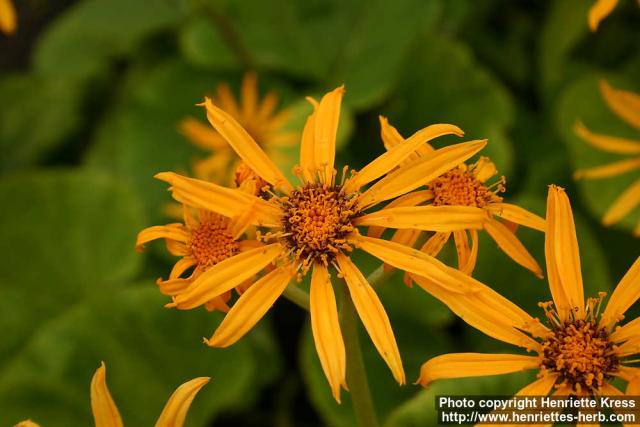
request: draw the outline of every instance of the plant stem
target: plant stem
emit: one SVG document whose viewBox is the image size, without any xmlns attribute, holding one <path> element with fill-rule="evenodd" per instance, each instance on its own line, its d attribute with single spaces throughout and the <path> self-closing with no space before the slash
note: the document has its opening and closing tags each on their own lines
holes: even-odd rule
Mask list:
<svg viewBox="0 0 640 427">
<path fill-rule="evenodd" d="M 341 315 L 342 330 L 346 348 L 347 376 L 353 408 L 355 413 L 357 424 L 360 427 L 378 427 L 378 423 L 371 395 L 361 349 L 359 342 L 357 314 L 351 297 L 345 292 L 342 304 Z"/>
<path fill-rule="evenodd" d="M 291 284 L 284 290 L 283 296 L 306 311 L 310 311 L 310 301 L 309 294 L 298 286 L 298 284 Z"/>
</svg>

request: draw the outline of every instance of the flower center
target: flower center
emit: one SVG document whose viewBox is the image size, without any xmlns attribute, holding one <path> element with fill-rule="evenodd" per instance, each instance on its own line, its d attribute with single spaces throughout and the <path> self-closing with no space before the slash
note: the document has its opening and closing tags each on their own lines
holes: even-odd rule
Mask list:
<svg viewBox="0 0 640 427">
<path fill-rule="evenodd" d="M 493 201 L 498 201 L 502 199 L 495 193 L 505 191 L 502 180 L 498 181 L 497 188 L 493 190 L 475 177 L 470 170 L 459 168 L 455 168 L 435 179 L 429 186 L 434 194 L 433 205 L 457 205 L 483 207 Z"/>
<path fill-rule="evenodd" d="M 214 265 L 236 254 L 239 248 L 237 243 L 227 231 L 228 222 L 224 217 L 217 215 L 213 215 L 203 220 L 197 228 L 192 229 L 190 239 L 188 244 L 192 255 L 196 260 L 199 268 L 205 269 Z"/>
<path fill-rule="evenodd" d="M 348 197 L 340 191 L 340 186 L 326 188 L 319 185 L 307 185 L 292 192 L 289 196 L 281 198 L 284 213 L 283 220 L 284 238 L 288 246 L 299 260 L 303 260 L 303 265 L 308 265 L 315 260 L 327 265 L 340 250 L 350 251 L 351 247 L 345 237 L 355 229 L 352 223 L 352 219 L 356 214 L 355 205 L 356 197 Z"/>
<path fill-rule="evenodd" d="M 553 332 L 543 343 L 543 359 L 541 363 L 542 367 L 559 374 L 559 381 L 571 387 L 574 392 L 579 393 L 588 392 L 593 394 L 599 390 L 605 380 L 610 379 L 619 366 L 619 361 L 614 349 L 607 330 L 598 326 L 594 319 L 586 320 L 573 320 L 554 327 Z"/>
</svg>

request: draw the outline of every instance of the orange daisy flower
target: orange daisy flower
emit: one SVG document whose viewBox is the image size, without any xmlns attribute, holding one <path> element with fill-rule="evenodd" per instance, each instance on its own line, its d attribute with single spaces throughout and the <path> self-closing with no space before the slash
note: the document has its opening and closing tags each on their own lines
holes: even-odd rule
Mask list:
<svg viewBox="0 0 640 427">
<path fill-rule="evenodd" d="M 240 239 L 249 225 L 249 219 L 247 214 L 230 218 L 202 209 L 197 209 L 198 217 L 194 217 L 191 208 L 183 204 L 183 223 L 173 223 L 162 226 L 152 226 L 141 231 L 138 235 L 136 245 L 137 250 L 141 251 L 146 243 L 158 239 L 165 239 L 167 249 L 172 255 L 182 257 L 173 267 L 167 280 L 158 279 L 156 283 L 163 294 L 170 296 L 174 296 L 183 292 L 193 283 L 199 279 L 206 280 L 206 272 L 213 266 L 226 259 L 243 252 L 263 246 L 260 242 L 253 240 Z M 231 297 L 231 290 L 215 297 L 203 304 L 208 311 L 218 310 L 224 312 L 230 311 L 227 303 Z M 251 283 L 251 277 L 243 283 L 238 284 L 236 290 L 240 293 L 244 292 Z"/>
<path fill-rule="evenodd" d="M 106 369 L 103 362 L 93 376 L 91 384 L 91 405 L 96 427 L 123 427 L 123 422 L 118 409 L 110 393 L 106 383 Z M 209 377 L 199 377 L 181 385 L 175 391 L 169 399 L 155 425 L 157 427 L 182 427 L 191 404 L 199 390 L 209 381 Z M 15 427 L 39 427 L 38 424 L 30 420 L 26 420 L 17 424 Z"/>
<path fill-rule="evenodd" d="M 505 177 L 497 178 L 497 170 L 493 162 L 487 157 L 481 157 L 478 161 L 472 164 L 461 163 L 454 168 L 432 177 L 426 183 L 426 189 L 404 195 L 389 204 L 386 209 L 404 209 L 409 206 L 423 205 L 428 206 L 474 207 L 485 210 L 487 214 L 482 229 L 486 231 L 503 251 L 516 262 L 542 278 L 542 271 L 537 262 L 515 235 L 517 224 L 545 232 L 545 224 L 544 219 L 516 205 L 504 202 L 499 194 L 505 191 Z M 478 233 L 476 228 L 462 229 L 443 229 L 434 233 L 421 247 L 421 251 L 436 257 L 452 237 L 455 242 L 459 269 L 467 274 L 471 274 L 475 268 L 478 251 Z M 407 142 L 395 128 L 389 124 L 386 118 L 380 117 L 382 139 L 387 150 Z M 423 234 L 422 230 L 409 228 L 396 231 L 391 240 L 406 245 L 413 246 Z M 431 155 L 434 150 L 428 143 L 421 146 L 403 165 L 409 164 Z M 380 237 L 386 228 L 376 226 L 369 229 L 368 236 Z M 411 284 L 411 276 L 405 273 L 405 283 Z M 496 217 L 502 218 L 504 222 L 499 221 Z"/>
<path fill-rule="evenodd" d="M 228 85 L 223 83 L 217 86 L 215 97 L 217 104 L 228 113 L 269 153 L 273 155 L 278 155 L 282 148 L 294 146 L 299 136 L 296 132 L 286 129 L 291 116 L 291 110 L 285 109 L 277 112 L 278 96 L 274 91 L 269 91 L 261 101 L 259 97 L 256 74 L 251 72 L 245 75 L 242 83 L 240 99 L 236 99 Z M 179 127 L 180 132 L 193 144 L 211 153 L 207 158 L 194 162 L 193 169 L 194 175 L 198 178 L 215 182 L 229 182 L 229 171 L 235 170 L 239 165 L 233 151 L 226 142 L 223 136 L 208 125 L 193 117 L 187 117 L 180 122 Z M 233 173 L 232 180 L 236 180 Z"/>
<path fill-rule="evenodd" d="M 555 395 L 618 395 L 623 393 L 608 381 L 615 377 L 629 381 L 627 392 L 638 392 L 640 368 L 631 365 L 638 362 L 629 358 L 640 352 L 640 319 L 635 319 L 621 326 L 615 326 L 624 318 L 624 314 L 640 297 L 640 256 L 634 263 L 616 287 L 606 307 L 601 313 L 605 293 L 600 293 L 597 298 L 588 298 L 585 304 L 577 238 L 570 203 L 563 189 L 551 185 L 547 202 L 547 227 L 545 247 L 548 281 L 553 301 L 539 304 L 544 311 L 548 322 L 546 326 L 488 287 L 471 296 L 444 295 L 441 299 L 466 322 L 490 336 L 533 352 L 538 355 L 461 353 L 438 356 L 423 364 L 418 382 L 424 386 L 438 379 L 504 374 L 532 369 L 538 370 L 538 379 L 519 391 L 517 395 L 546 395 L 555 389 Z M 424 281 L 416 276 L 415 281 Z"/>
<path fill-rule="evenodd" d="M 271 197 L 267 200 L 233 189 L 167 172 L 158 174 L 157 178 L 168 182 L 176 200 L 229 217 L 249 212 L 252 224 L 269 230 L 259 236 L 266 246 L 235 255 L 213 266 L 182 293 L 175 296 L 172 305 L 180 309 L 193 309 L 226 292 L 276 262 L 277 267 L 256 281 L 236 302 L 207 344 L 211 346 L 226 347 L 238 340 L 256 324 L 284 291 L 293 277 L 300 279 L 311 269 L 310 309 L 313 335 L 320 360 L 336 400 L 340 400 L 340 387 L 345 385 L 345 350 L 338 320 L 337 305 L 331 282 L 331 268 L 344 279 L 354 305 L 375 346 L 399 383 L 405 383 L 405 376 L 395 338 L 385 311 L 373 288 L 350 258 L 351 251 L 358 247 L 389 264 L 425 277 L 443 289 L 459 293 L 469 292 L 475 284 L 469 277 L 414 249 L 392 242 L 360 235 L 357 228 L 361 225 L 382 225 L 394 228 L 416 228 L 433 231 L 456 229 L 481 228 L 486 216 L 485 210 L 467 206 L 420 206 L 366 213 L 368 209 L 383 201 L 399 197 L 424 183 L 415 176 L 422 176 L 427 181 L 471 157 L 486 145 L 486 141 L 472 141 L 443 148 L 405 168 L 393 170 L 424 142 L 445 134 L 463 135 L 456 126 L 440 124 L 422 129 L 403 144 L 380 156 L 358 172 L 347 175 L 345 166 L 341 181 L 337 181 L 334 166 L 336 136 L 344 88 L 340 87 L 325 95 L 319 103 L 313 100 L 314 110 L 307 121 L 302 134 L 300 166 L 295 169 L 302 182 L 295 188 L 250 135 L 233 117 L 208 99 L 204 103 L 209 121 L 219 134 L 229 143 L 244 162 L 273 189 Z M 363 187 L 377 180 L 366 191 Z"/>
<path fill-rule="evenodd" d="M 588 169 L 577 170 L 574 174 L 574 179 L 599 179 L 611 177 L 630 172 L 640 170 L 640 140 L 636 141 L 623 138 L 591 133 L 580 121 L 575 124 L 575 131 L 577 135 L 595 148 L 614 154 L 629 155 L 630 158 L 613 163 Z M 630 92 L 612 88 L 606 81 L 600 81 L 600 90 L 610 109 L 622 119 L 635 128 L 640 130 L 640 95 Z M 640 176 L 631 186 L 624 190 L 607 211 L 602 219 L 603 225 L 612 225 L 620 220 L 640 205 Z M 640 237 L 640 221 L 632 233 Z"/>
</svg>

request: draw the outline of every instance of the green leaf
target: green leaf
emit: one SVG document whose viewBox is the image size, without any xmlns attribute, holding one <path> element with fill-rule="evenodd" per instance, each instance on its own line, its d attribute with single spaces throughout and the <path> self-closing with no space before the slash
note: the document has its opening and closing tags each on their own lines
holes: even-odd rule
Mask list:
<svg viewBox="0 0 640 427">
<path fill-rule="evenodd" d="M 107 383 L 126 425 L 151 425 L 156 420 L 168 398 L 179 385 L 195 377 L 210 376 L 211 380 L 196 397 L 188 415 L 191 425 L 204 425 L 223 409 L 252 402 L 257 363 L 247 339 L 227 349 L 211 349 L 203 345 L 197 334 L 210 334 L 220 317 L 201 311 L 181 312 L 162 308 L 167 297 L 161 296 L 151 281 L 80 303 L 62 315 L 47 322 L 29 342 L 19 356 L 6 365 L 0 384 L 0 400 L 4 403 L 0 418 L 3 425 L 11 425 L 21 419 L 30 418 L 48 426 L 91 425 L 89 386 L 91 377 L 101 361 L 105 361 L 107 368 Z"/>
<path fill-rule="evenodd" d="M 48 27 L 37 46 L 34 55 L 34 66 L 37 72 L 58 77 L 80 77 L 97 74 L 107 65 L 109 59 L 119 56 L 131 54 L 144 37 L 176 24 L 184 13 L 182 1 L 153 0 L 142 2 L 133 2 L 126 0 L 85 0 L 76 4 L 62 15 L 54 24 Z"/>
<path fill-rule="evenodd" d="M 599 78 L 593 75 L 586 75 L 569 86 L 562 94 L 557 107 L 556 123 L 561 136 L 568 147 L 574 170 L 591 168 L 634 157 L 608 153 L 594 148 L 575 134 L 574 125 L 580 120 L 593 133 L 606 135 L 640 141 L 640 133 L 614 114 L 607 106 L 600 92 L 598 83 Z M 588 210 L 598 219 L 602 218 L 607 210 L 621 193 L 640 177 L 640 170 L 637 169 L 615 177 L 600 179 L 583 179 L 576 182 Z M 630 231 L 640 222 L 640 209 L 637 208 L 613 227 Z M 638 92 L 639 87 L 630 80 L 622 78 L 606 79 L 613 87 Z"/>
<path fill-rule="evenodd" d="M 496 164 L 500 173 L 508 177 L 512 169 L 512 148 L 506 134 L 514 119 L 512 100 L 503 86 L 479 64 L 475 62 L 470 51 L 463 45 L 440 36 L 430 35 L 421 40 L 419 47 L 411 54 L 412 64 L 401 76 L 396 92 L 396 96 L 390 103 L 385 112 L 393 125 L 397 126 L 402 135 L 407 137 L 417 130 L 434 123 L 450 123 L 461 127 L 466 133 L 464 139 L 440 138 L 434 143 L 439 147 L 443 141 L 458 142 L 474 139 L 489 139 L 489 143 L 482 154 L 491 157 Z"/>
<path fill-rule="evenodd" d="M 211 21 L 205 16 L 198 16 L 191 20 L 180 30 L 179 37 L 180 48 L 185 58 L 193 65 L 218 69 L 231 69 L 236 68 L 240 65 L 235 54 L 229 47 L 227 43 L 221 38 L 218 30 L 213 26 Z"/>
<path fill-rule="evenodd" d="M 0 170 L 5 171 L 23 168 L 32 165 L 42 159 L 62 143 L 81 125 L 81 114 L 82 88 L 65 80 L 57 80 L 42 78 L 32 74 L 16 74 L 3 77 L 0 81 L 0 98 L 8 100 L 0 111 L 0 149 L 3 153 L 0 162 Z"/>
<path fill-rule="evenodd" d="M 0 364 L 17 355 L 28 339 L 46 320 L 57 315 L 96 292 L 109 292 L 118 289 L 120 281 L 133 275 L 139 270 L 140 256 L 133 251 L 136 231 L 142 226 L 141 210 L 138 202 L 127 189 L 109 176 L 89 171 L 53 171 L 11 176 L 0 181 L 0 197 L 6 202 L 0 214 L 0 231 L 4 237 L 0 243 L 0 252 L 3 256 L 0 265 L 0 291 L 7 310 L 0 319 L 0 328 L 5 331 L 0 344 Z"/>
</svg>

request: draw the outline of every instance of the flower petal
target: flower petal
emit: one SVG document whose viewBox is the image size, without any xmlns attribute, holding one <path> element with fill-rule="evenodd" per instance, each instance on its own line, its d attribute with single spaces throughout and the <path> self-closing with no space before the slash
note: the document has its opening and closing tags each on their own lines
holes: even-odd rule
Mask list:
<svg viewBox="0 0 640 427">
<path fill-rule="evenodd" d="M 636 169 L 640 168 L 640 157 L 636 158 L 627 159 L 608 164 L 587 169 L 581 169 L 574 172 L 574 179 L 596 179 L 614 177 Z"/>
<path fill-rule="evenodd" d="M 345 192 L 357 191 L 363 186 L 371 182 L 390 171 L 397 166 L 427 142 L 440 136 L 452 134 L 462 137 L 464 133 L 461 129 L 456 126 L 447 124 L 435 124 L 424 128 L 416 132 L 412 136 L 401 143 L 396 145 L 375 159 L 363 168 L 352 178 L 345 184 Z M 381 122 L 381 126 L 385 126 L 385 122 Z"/>
<path fill-rule="evenodd" d="M 253 119 L 257 113 L 258 101 L 258 97 L 257 76 L 255 72 L 247 72 L 243 78 L 241 89 L 241 100 L 242 116 L 248 119 Z"/>
<path fill-rule="evenodd" d="M 638 179 L 620 195 L 609 208 L 602 219 L 602 223 L 605 225 L 610 225 L 618 221 L 628 214 L 632 210 L 640 204 L 640 179 Z"/>
<path fill-rule="evenodd" d="M 617 4 L 618 0 L 597 0 L 595 4 L 591 7 L 589 11 L 588 18 L 589 27 L 592 31 L 596 31 L 598 27 L 600 22 L 610 14 Z"/>
<path fill-rule="evenodd" d="M 606 81 L 602 80 L 600 82 L 600 89 L 603 96 L 609 107 L 621 118 L 635 128 L 640 129 L 640 95 L 632 92 L 613 88 Z M 609 0 L 609 2 L 614 2 L 615 6 L 615 0 Z M 604 0 L 599 0 L 599 2 L 606 1 Z"/>
<path fill-rule="evenodd" d="M 584 295 L 577 238 L 569 199 L 563 189 L 552 184 L 549 188 L 547 203 L 547 231 L 545 237 L 545 254 L 549 285 L 558 313 L 564 321 L 569 310 L 576 310 L 579 317 L 584 315 Z"/>
<path fill-rule="evenodd" d="M 444 246 L 448 241 L 451 235 L 451 232 L 436 232 L 425 242 L 420 251 L 433 257 L 435 257 L 440 253 Z"/>
<path fill-rule="evenodd" d="M 323 371 L 331 387 L 332 393 L 336 401 L 340 404 L 340 386 L 346 384 L 346 362 L 345 347 L 339 324 L 337 307 L 334 293 L 327 268 L 320 264 L 315 264 L 313 270 L 310 288 L 310 304 L 311 326 L 316 349 L 320 360 Z"/>
<path fill-rule="evenodd" d="M 112 398 L 106 383 L 106 368 L 103 361 L 100 366 L 96 371 L 92 379 L 90 388 L 91 392 L 91 404 L 95 427 L 122 427 L 123 423 L 119 411 Z"/>
<path fill-rule="evenodd" d="M 158 279 L 156 282 L 159 288 L 160 292 L 164 295 L 170 296 L 174 296 L 179 294 L 185 291 L 194 280 L 190 278 L 175 278 L 173 279 L 169 279 L 165 281 Z"/>
<path fill-rule="evenodd" d="M 552 389 L 558 378 L 558 374 L 548 374 L 542 376 L 542 377 L 524 387 L 516 393 L 516 396 L 546 396 Z"/>
<path fill-rule="evenodd" d="M 387 208 L 356 218 L 353 222 L 358 225 L 380 226 L 390 228 L 412 228 L 421 230 L 445 232 L 468 229 L 482 229 L 484 223 L 488 217 L 485 210 L 471 206 L 430 206 L 418 206 Z"/>
<path fill-rule="evenodd" d="M 178 242 L 187 243 L 189 240 L 189 235 L 182 224 L 176 223 L 163 226 L 154 226 L 146 228 L 139 232 L 136 241 L 136 249 L 140 251 L 147 242 L 162 238 L 173 240 Z"/>
<path fill-rule="evenodd" d="M 178 128 L 181 134 L 187 138 L 190 142 L 199 147 L 208 151 L 228 150 L 229 148 L 224 139 L 219 133 L 212 129 L 210 125 L 202 122 L 192 117 L 187 117 L 179 123 Z"/>
<path fill-rule="evenodd" d="M 320 175 L 324 183 L 328 184 L 332 182 L 334 171 L 334 165 L 336 146 L 336 139 L 339 122 L 342 98 L 345 91 L 343 86 L 341 86 L 323 96 L 318 106 L 315 117 L 314 148 L 314 157 L 317 167 L 325 171 Z"/>
<path fill-rule="evenodd" d="M 227 347 L 234 343 L 248 332 L 265 314 L 283 292 L 294 274 L 289 267 L 281 267 L 272 271 L 257 281 L 243 293 L 233 306 L 215 332 L 211 339 L 205 341 L 207 345 L 214 347 Z"/>
<path fill-rule="evenodd" d="M 486 221 L 484 227 L 487 232 L 503 251 L 516 262 L 534 273 L 539 278 L 543 277 L 542 271 L 537 262 L 520 241 L 505 225 L 493 219 Z"/>
<path fill-rule="evenodd" d="M 578 121 L 574 127 L 574 132 L 581 138 L 594 147 L 610 153 L 623 154 L 640 154 L 640 142 L 622 138 L 600 134 L 594 134 L 587 129 L 582 122 Z"/>
<path fill-rule="evenodd" d="M 485 156 L 481 156 L 473 170 L 473 174 L 475 178 L 484 183 L 490 178 L 497 174 L 497 169 L 494 163 L 489 158 Z"/>
<path fill-rule="evenodd" d="M 640 316 L 631 321 L 619 327 L 614 330 L 610 337 L 613 342 L 619 343 L 640 336 Z M 605 311 L 602 315 L 600 325 L 605 326 L 616 322 L 611 320 L 611 316 L 607 313 L 605 308 Z M 607 316 L 605 317 L 606 312 Z"/>
<path fill-rule="evenodd" d="M 629 382 L 626 390 L 626 394 L 630 396 L 636 396 L 640 395 L 640 376 L 636 376 L 630 381 Z"/>
<path fill-rule="evenodd" d="M 517 306 L 490 288 L 478 282 L 480 290 L 474 293 L 468 294 L 453 293 L 420 276 L 411 275 L 415 282 L 424 290 L 429 293 L 449 307 L 453 312 L 470 325 L 491 337 L 508 343 L 528 349 L 537 349 L 540 344 L 519 330 L 527 331 L 535 336 L 541 337 L 546 335 L 549 331 L 537 319 L 533 318 Z"/>
<path fill-rule="evenodd" d="M 408 206 L 415 206 L 420 204 L 433 198 L 433 192 L 430 190 L 421 190 L 417 191 L 411 192 L 399 197 L 387 204 L 385 208 Z M 367 235 L 371 237 L 381 237 L 386 229 L 385 227 L 372 226 L 368 228 Z"/>
<path fill-rule="evenodd" d="M 491 203 L 487 205 L 487 209 L 494 214 L 502 218 L 512 222 L 518 224 L 543 232 L 546 230 L 546 223 L 545 219 L 519 206 L 508 203 Z"/>
<path fill-rule="evenodd" d="M 469 246 L 468 239 L 467 235 L 465 230 L 457 230 L 453 232 L 458 261 L 458 269 L 462 272 L 462 267 L 467 264 L 469 258 L 471 253 Z"/>
<path fill-rule="evenodd" d="M 207 117 L 212 126 L 222 135 L 241 158 L 256 174 L 275 187 L 287 192 L 291 190 L 291 185 L 283 174 L 268 156 L 240 124 L 228 113 L 214 105 L 210 98 L 205 98 L 204 105 L 207 111 Z"/>
<path fill-rule="evenodd" d="M 461 271 L 466 274 L 471 275 L 475 268 L 477 260 L 478 252 L 478 234 L 476 230 L 469 230 L 469 234 L 471 235 L 471 251 L 468 259 L 466 265 L 461 266 Z"/>
<path fill-rule="evenodd" d="M 409 192 L 429 182 L 473 156 L 487 144 L 487 140 L 477 140 L 458 144 L 450 145 L 434 151 L 428 155 L 421 157 L 415 161 L 399 168 L 376 183 L 363 193 L 359 203 L 364 208 Z"/>
<path fill-rule="evenodd" d="M 28 419 L 20 422 L 13 427 L 40 427 L 40 425 Z"/>
<path fill-rule="evenodd" d="M 312 105 L 314 109 L 307 119 L 301 136 L 300 157 L 300 165 L 302 169 L 303 175 L 306 182 L 314 182 L 315 174 L 319 168 L 316 163 L 315 156 L 315 123 L 318 105 L 316 101 L 311 98 L 306 98 Z"/>
<path fill-rule="evenodd" d="M 436 259 L 416 249 L 390 241 L 362 236 L 356 238 L 356 245 L 361 249 L 380 259 L 393 267 L 421 276 L 451 292 L 458 293 L 474 293 L 482 284 L 459 271 L 448 266 Z"/>
<path fill-rule="evenodd" d="M 638 257 L 620 281 L 613 292 L 602 316 L 601 320 L 601 324 L 607 326 L 620 320 L 629 307 L 631 307 L 640 297 L 640 257 Z M 621 329 L 625 328 L 626 324 Z"/>
<path fill-rule="evenodd" d="M 215 212 L 230 218 L 242 214 L 250 207 L 255 210 L 253 224 L 268 227 L 277 227 L 281 225 L 280 218 L 281 214 L 279 209 L 264 200 L 237 189 L 231 189 L 207 182 L 182 176 L 171 172 L 164 172 L 155 175 L 156 178 L 169 183 L 175 199 L 191 206 Z"/>
<path fill-rule="evenodd" d="M 166 305 L 170 307 L 176 307 L 180 309 L 191 309 L 199 306 L 219 295 L 233 288 L 260 271 L 284 251 L 282 246 L 279 242 L 239 253 L 216 264 L 209 268 L 197 278 L 185 292 L 176 296 L 173 303 Z"/>
<path fill-rule="evenodd" d="M 11 0 L 0 0 L 0 31 L 8 35 L 11 35 L 15 33 L 17 28 L 17 18 L 15 9 L 13 4 Z"/>
<path fill-rule="evenodd" d="M 179 386 L 168 400 L 160 416 L 154 427 L 182 427 L 184 423 L 189 408 L 195 396 L 202 387 L 209 382 L 210 378 L 206 377 L 200 377 L 192 380 Z"/>
<path fill-rule="evenodd" d="M 426 388 L 432 382 L 439 379 L 452 378 L 459 378 L 496 375 L 518 372 L 537 368 L 539 363 L 539 358 L 537 357 L 509 354 L 458 353 L 453 353 L 434 357 L 422 365 L 420 371 L 420 376 L 416 382 Z"/>
<path fill-rule="evenodd" d="M 388 317 L 376 293 L 356 266 L 344 254 L 340 253 L 335 257 L 346 282 L 356 310 L 376 348 L 391 370 L 397 382 L 402 385 L 406 382 L 402 361 Z"/>
</svg>

